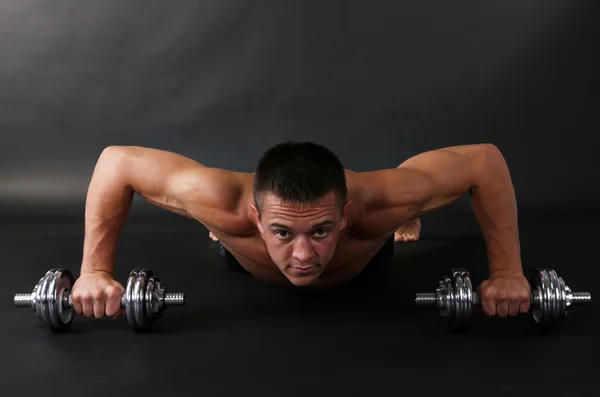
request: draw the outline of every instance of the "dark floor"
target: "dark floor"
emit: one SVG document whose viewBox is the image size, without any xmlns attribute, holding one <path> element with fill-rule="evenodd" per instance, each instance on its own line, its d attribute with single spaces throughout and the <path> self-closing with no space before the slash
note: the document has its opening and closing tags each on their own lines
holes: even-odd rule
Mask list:
<svg viewBox="0 0 600 397">
<path fill-rule="evenodd" d="M 245 275 L 232 272 L 215 255 L 203 227 L 181 217 L 166 215 L 147 217 L 132 215 L 120 240 L 115 277 L 123 283 L 132 267 L 149 267 L 159 275 L 168 289 L 187 293 L 187 306 L 169 309 L 150 334 L 133 334 L 124 317 L 117 320 L 77 318 L 67 334 L 54 334 L 43 328 L 31 310 L 14 308 L 13 297 L 16 292 L 28 292 L 49 267 L 68 267 L 78 276 L 82 249 L 83 221 L 81 217 L 4 214 L 0 223 L 0 262 L 4 264 L 0 299 L 3 316 L 0 344 L 2 396 L 24 395 L 197 396 L 399 396 L 600 396 L 600 352 L 598 306 L 574 309 L 560 329 L 550 334 L 535 333 L 528 315 L 502 320 L 476 315 L 466 333 L 450 334 L 435 309 L 415 308 L 414 293 L 433 290 L 442 273 L 453 266 L 468 266 L 477 285 L 486 274 L 487 266 L 484 247 L 471 218 L 432 216 L 423 220 L 423 241 L 397 246 L 392 266 L 333 292 L 314 294 L 299 293 L 268 286 Z M 599 221 L 568 217 L 521 220 L 522 255 L 527 272 L 537 266 L 554 267 L 572 288 L 597 294 Z"/>
</svg>

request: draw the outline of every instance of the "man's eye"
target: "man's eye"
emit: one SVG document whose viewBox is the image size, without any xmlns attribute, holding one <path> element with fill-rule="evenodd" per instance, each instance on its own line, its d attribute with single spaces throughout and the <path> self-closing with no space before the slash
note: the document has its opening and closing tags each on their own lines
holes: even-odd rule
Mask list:
<svg viewBox="0 0 600 397">
<path fill-rule="evenodd" d="M 284 230 L 278 230 L 280 231 L 276 231 L 275 234 L 278 238 L 283 239 L 289 237 L 289 232 Z"/>
<path fill-rule="evenodd" d="M 318 235 L 318 237 L 323 237 L 327 235 L 328 231 L 329 230 L 323 229 L 319 229 L 314 233 Z"/>
</svg>

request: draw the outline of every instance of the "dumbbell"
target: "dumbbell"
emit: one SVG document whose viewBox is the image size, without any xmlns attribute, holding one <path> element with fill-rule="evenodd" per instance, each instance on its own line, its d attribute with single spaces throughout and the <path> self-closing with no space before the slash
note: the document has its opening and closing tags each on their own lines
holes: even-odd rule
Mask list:
<svg viewBox="0 0 600 397">
<path fill-rule="evenodd" d="M 591 305 L 591 294 L 587 292 L 572 292 L 561 277 L 552 269 L 537 269 L 532 271 L 529 281 L 531 287 L 530 304 L 530 309 L 535 325 L 545 329 L 555 327 L 563 321 L 569 308 L 573 305 Z M 470 274 L 465 268 L 452 268 L 442 276 L 438 287 L 434 293 L 417 293 L 415 301 L 417 305 L 428 306 L 436 306 L 440 311 L 441 316 L 445 317 L 450 328 L 454 330 L 458 330 L 466 328 L 471 316 L 473 306 L 481 306 L 479 292 L 473 290 Z"/>
<path fill-rule="evenodd" d="M 71 290 L 74 283 L 74 277 L 68 269 L 50 269 L 38 282 L 31 293 L 17 293 L 14 298 L 14 304 L 18 307 L 31 307 L 42 323 L 54 331 L 63 331 L 70 327 L 75 314 L 72 301 Z M 125 308 L 128 321 L 131 327 L 136 331 L 149 330 L 161 316 L 163 311 L 169 306 L 185 306 L 185 293 L 167 293 L 160 280 L 152 271 L 147 269 L 140 270 L 134 269 L 129 275 L 125 292 L 121 297 L 121 308 Z"/>
</svg>

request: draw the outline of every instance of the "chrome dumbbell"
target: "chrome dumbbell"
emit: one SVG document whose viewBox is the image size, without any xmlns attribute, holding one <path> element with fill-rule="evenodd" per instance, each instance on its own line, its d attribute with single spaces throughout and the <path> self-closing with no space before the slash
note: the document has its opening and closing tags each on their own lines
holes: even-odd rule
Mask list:
<svg viewBox="0 0 600 397">
<path fill-rule="evenodd" d="M 552 269 L 536 269 L 531 275 L 529 280 L 531 288 L 530 309 L 535 324 L 545 328 L 556 326 L 563 321 L 570 307 L 574 305 L 591 305 L 591 294 L 587 292 L 572 292 L 561 277 Z M 415 301 L 417 305 L 428 306 L 436 306 L 440 311 L 441 316 L 445 317 L 450 328 L 455 330 L 463 329 L 467 326 L 471 316 L 473 306 L 482 306 L 478 291 L 474 291 L 469 272 L 463 268 L 454 268 L 443 275 L 438 287 L 434 293 L 417 293 Z"/>
<path fill-rule="evenodd" d="M 19 293 L 15 295 L 14 302 L 17 307 L 31 307 L 38 318 L 48 327 L 54 331 L 60 331 L 69 328 L 73 320 L 75 314 L 72 303 L 71 290 L 74 283 L 74 278 L 71 272 L 65 269 L 51 269 L 41 278 L 30 293 Z M 130 272 L 127 283 L 126 291 L 121 297 L 121 308 L 125 308 L 128 321 L 131 327 L 136 331 L 147 330 L 161 317 L 163 311 L 169 306 L 185 306 L 185 293 L 167 293 L 158 277 L 151 270 L 135 270 Z"/>
</svg>

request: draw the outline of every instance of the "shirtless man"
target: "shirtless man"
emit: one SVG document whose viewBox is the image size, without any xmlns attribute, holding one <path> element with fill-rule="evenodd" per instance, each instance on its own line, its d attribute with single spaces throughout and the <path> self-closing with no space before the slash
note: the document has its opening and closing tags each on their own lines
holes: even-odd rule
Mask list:
<svg viewBox="0 0 600 397">
<path fill-rule="evenodd" d="M 418 233 L 420 217 L 451 204 L 466 194 L 470 194 L 474 213 L 485 239 L 489 265 L 489 278 L 481 284 L 482 307 L 489 316 L 505 317 L 529 310 L 530 286 L 523 272 L 520 256 L 516 200 L 508 167 L 499 149 L 491 144 L 462 145 L 424 152 L 408 159 L 396 168 L 365 172 L 354 172 L 344 169 L 338 158 L 327 148 L 311 142 L 284 142 L 267 149 L 260 158 L 254 173 L 243 173 L 208 167 L 175 153 L 140 147 L 109 147 L 99 156 L 88 190 L 85 215 L 85 235 L 81 273 L 73 288 L 72 294 L 75 311 L 89 317 L 114 316 L 120 314 L 119 299 L 125 288 L 113 278 L 115 252 L 119 233 L 128 215 L 134 192 L 156 206 L 201 222 L 249 274 L 268 283 L 279 283 L 309 289 L 331 288 L 350 280 L 359 274 L 387 241 L 403 240 L 402 235 Z"/>
</svg>

